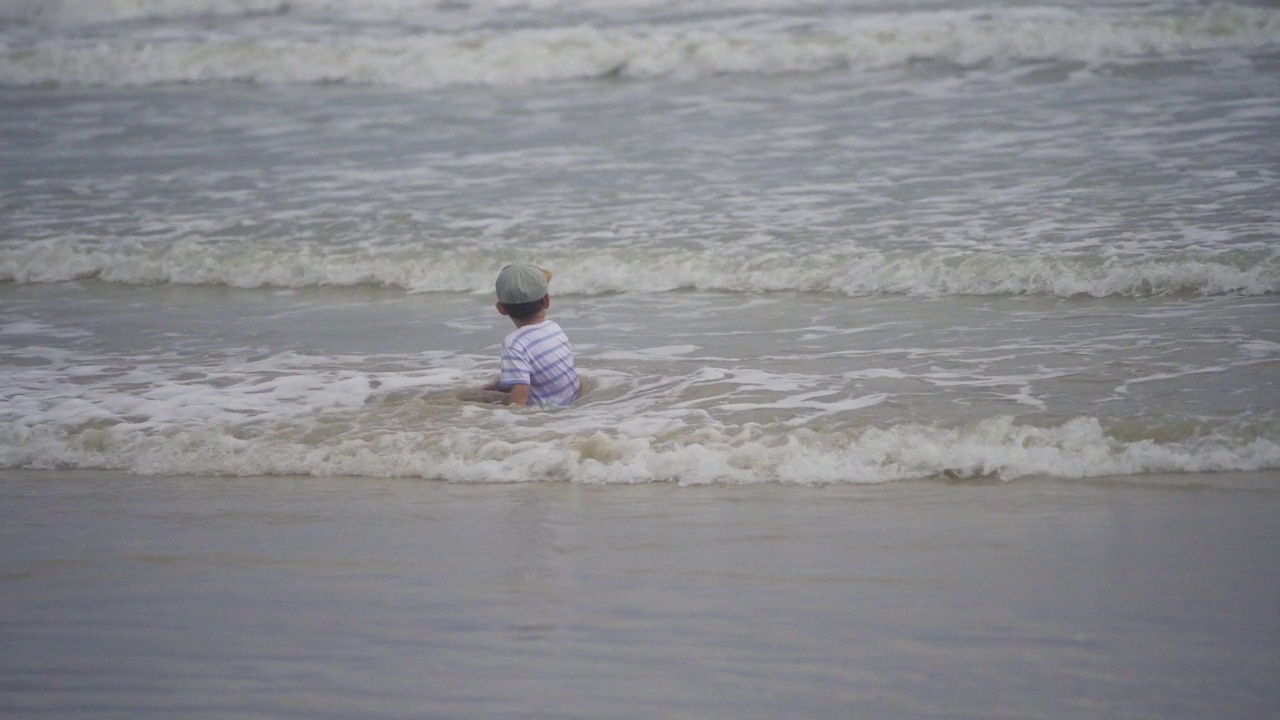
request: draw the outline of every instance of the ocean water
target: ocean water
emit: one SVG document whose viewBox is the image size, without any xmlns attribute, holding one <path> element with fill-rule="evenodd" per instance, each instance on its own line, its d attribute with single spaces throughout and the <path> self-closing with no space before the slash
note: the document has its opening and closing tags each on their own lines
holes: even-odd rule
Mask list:
<svg viewBox="0 0 1280 720">
<path fill-rule="evenodd" d="M 327 0 L 0 1 L 0 468 L 113 470 L 140 475 L 299 475 L 404 477 L 482 483 L 864 484 L 929 478 L 995 480 L 1278 470 L 1280 447 L 1280 11 L 1266 4 L 1153 1 L 988 2 L 571 0 L 446 2 Z M 515 259 L 553 269 L 551 314 L 572 338 L 588 392 L 566 410 L 513 410 L 460 402 L 457 392 L 489 380 L 508 321 L 492 309 L 493 276 Z"/>
<path fill-rule="evenodd" d="M 0 0 L 0 716 L 28 718 L 1024 718 L 1277 719 L 1280 667 L 1280 116 L 1280 12 L 1272 3 L 1120 0 Z M 516 259 L 553 269 L 551 314 L 573 339 L 586 392 L 568 409 L 508 409 L 458 399 L 493 377 L 509 322 L 493 310 L 495 274 Z"/>
</svg>

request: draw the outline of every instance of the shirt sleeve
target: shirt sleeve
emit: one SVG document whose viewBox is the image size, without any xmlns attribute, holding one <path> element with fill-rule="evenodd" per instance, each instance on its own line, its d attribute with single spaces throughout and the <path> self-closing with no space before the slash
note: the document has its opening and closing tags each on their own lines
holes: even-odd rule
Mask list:
<svg viewBox="0 0 1280 720">
<path fill-rule="evenodd" d="M 522 384 L 527 385 L 531 384 L 531 375 L 532 369 L 531 360 L 525 347 L 517 343 L 504 343 L 501 361 L 501 366 L 499 384 L 501 388 L 509 388 L 513 386 Z"/>
</svg>

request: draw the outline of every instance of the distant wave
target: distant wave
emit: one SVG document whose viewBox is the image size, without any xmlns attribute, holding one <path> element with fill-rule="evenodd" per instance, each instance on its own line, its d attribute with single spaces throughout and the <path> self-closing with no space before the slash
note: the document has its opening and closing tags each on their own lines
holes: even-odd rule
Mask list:
<svg viewBox="0 0 1280 720">
<path fill-rule="evenodd" d="M 1198 429 L 1170 434 L 1159 425 L 1109 430 L 1096 418 L 1080 417 L 1049 427 L 1022 424 L 1007 416 L 949 428 L 910 423 L 834 433 L 810 432 L 718 433 L 707 429 L 665 438 L 635 438 L 593 431 L 557 436 L 542 430 L 539 439 L 496 439 L 490 430 L 452 428 L 439 435 L 417 428 L 332 437 L 307 424 L 282 424 L 251 432 L 239 426 L 198 427 L 96 422 L 78 428 L 25 422 L 0 424 L 0 467 L 108 469 L 155 475 L 324 475 L 419 477 L 457 482 L 505 482 L 557 481 L 598 484 L 650 482 L 709 483 L 875 483 L 928 478 L 1013 480 L 1030 476 L 1077 478 L 1180 472 L 1264 471 L 1280 468 L 1280 429 L 1273 418 L 1202 423 Z"/>
<path fill-rule="evenodd" d="M 73 25 L 134 22 L 144 20 L 156 22 L 195 19 L 255 17 L 266 15 L 292 15 L 310 18 L 334 18 L 344 20 L 418 20 L 438 14 L 455 15 L 469 12 L 487 15 L 518 12 L 524 10 L 584 12 L 594 10 L 615 10 L 620 7 L 647 8 L 730 8 L 735 6 L 756 7 L 797 5 L 797 0 L 5 0 L 0 6 L 0 20 Z"/>
<path fill-rule="evenodd" d="M 91 23 L 124 22 L 142 20 L 166 20 L 207 17 L 237 17 L 254 14 L 287 12 L 291 0 L 6 0 L 0 7 L 0 20 L 15 22 L 48 22 L 73 25 Z"/>
<path fill-rule="evenodd" d="M 737 253 L 675 249 L 653 250 L 598 249 L 590 252 L 553 254 L 532 258 L 556 271 L 556 291 L 561 294 L 596 295 L 624 292 L 662 292 L 682 290 L 733 292 L 812 292 L 862 296 L 882 294 L 917 295 L 1011 295 L 1144 297 L 1183 293 L 1202 296 L 1280 294 L 1280 255 L 1255 251 L 1224 251 L 1213 254 L 1186 253 L 1144 256 L 1036 255 L 982 251 L 936 250 L 890 253 L 872 250 L 794 254 L 779 252 Z M 58 282 L 90 278 L 110 283 L 221 285 L 240 288 L 379 285 L 417 292 L 489 293 L 497 262 L 493 251 L 396 249 L 380 251 L 340 250 L 308 245 L 270 246 L 189 242 L 166 245 L 129 244 L 111 247 L 67 241 L 46 241 L 0 251 L 0 281 L 23 283 Z"/>
<path fill-rule="evenodd" d="M 414 88 L 436 88 L 460 85 L 511 86 L 599 78 L 690 78 L 724 74 L 770 74 L 901 67 L 911 63 L 934 62 L 973 67 L 1047 61 L 1106 63 L 1130 58 L 1177 57 L 1205 50 L 1272 51 L 1280 46 L 1280 10 L 1217 5 L 1196 14 L 1118 17 L 993 15 L 956 18 L 944 13 L 886 14 L 842 18 L 838 21 L 774 22 L 757 26 L 709 21 L 473 29 L 457 32 L 428 30 L 390 35 L 341 33 L 335 29 L 299 34 L 176 32 L 172 34 L 57 36 L 0 45 L 0 86 L 143 86 L 190 83 L 315 84 L 337 83 Z M 267 11 L 285 4 L 262 2 L 244 6 Z M 208 3 L 212 12 L 226 10 L 225 3 Z"/>
</svg>

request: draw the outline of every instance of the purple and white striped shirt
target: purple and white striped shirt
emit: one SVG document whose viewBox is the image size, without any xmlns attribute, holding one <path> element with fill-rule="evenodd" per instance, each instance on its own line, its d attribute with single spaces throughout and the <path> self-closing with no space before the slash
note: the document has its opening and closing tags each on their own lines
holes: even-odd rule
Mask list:
<svg viewBox="0 0 1280 720">
<path fill-rule="evenodd" d="M 531 385 L 529 404 L 567 405 L 575 399 L 581 385 L 575 366 L 572 347 L 566 335 L 557 323 L 547 320 L 539 323 L 518 328 L 506 336 L 503 343 L 499 384 L 504 389 L 520 384 Z"/>
</svg>

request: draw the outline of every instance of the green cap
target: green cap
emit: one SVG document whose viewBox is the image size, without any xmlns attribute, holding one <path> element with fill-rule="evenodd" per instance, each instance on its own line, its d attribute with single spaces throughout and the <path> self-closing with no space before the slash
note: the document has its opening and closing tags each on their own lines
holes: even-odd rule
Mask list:
<svg viewBox="0 0 1280 720">
<path fill-rule="evenodd" d="M 503 268 L 496 281 L 496 292 L 498 301 L 508 305 L 513 305 L 537 301 L 548 295 L 548 283 L 552 276 L 552 272 L 527 264 L 513 264 Z"/>
</svg>

